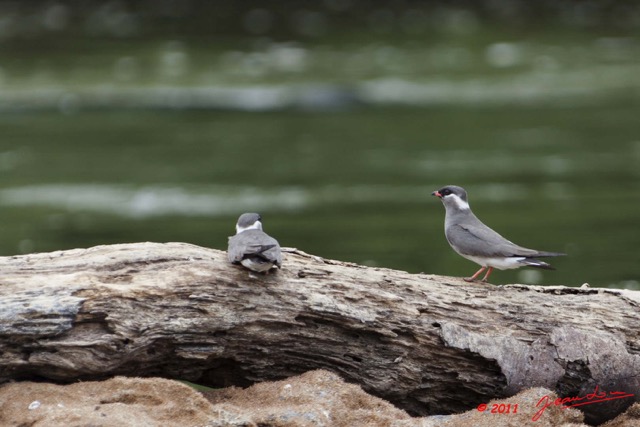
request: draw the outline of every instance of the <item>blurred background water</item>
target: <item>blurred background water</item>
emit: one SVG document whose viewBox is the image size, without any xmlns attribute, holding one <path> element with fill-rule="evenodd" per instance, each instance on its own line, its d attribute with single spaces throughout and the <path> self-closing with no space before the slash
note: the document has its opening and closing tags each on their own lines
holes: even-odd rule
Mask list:
<svg viewBox="0 0 640 427">
<path fill-rule="evenodd" d="M 523 270 L 493 273 L 493 282 L 580 285 L 640 289 L 640 3 L 632 1 L 391 1 L 355 0 L 230 2 L 185 0 L 133 1 L 0 1 L 0 255 L 10 255 L 124 242 L 178 240 L 224 250 L 238 214 L 249 210 L 263 213 L 265 229 L 283 244 L 325 257 L 416 272 L 465 276 L 476 271 L 476 265 L 454 254 L 443 234 L 444 208 L 430 193 L 449 183 L 467 187 L 475 214 L 511 240 L 536 249 L 567 252 L 569 257 L 553 260 L 558 271 Z"/>
</svg>

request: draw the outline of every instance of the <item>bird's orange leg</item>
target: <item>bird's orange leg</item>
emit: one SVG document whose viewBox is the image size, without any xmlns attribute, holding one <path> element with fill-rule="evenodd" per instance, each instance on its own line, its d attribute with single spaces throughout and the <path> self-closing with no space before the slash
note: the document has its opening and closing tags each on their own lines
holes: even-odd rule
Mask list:
<svg viewBox="0 0 640 427">
<path fill-rule="evenodd" d="M 463 278 L 464 281 L 469 282 L 474 282 L 476 279 L 487 267 L 482 267 L 472 276 L 467 278 Z M 485 275 L 485 279 L 488 275 L 488 273 L 486 277 Z"/>
<path fill-rule="evenodd" d="M 489 267 L 483 279 L 482 278 L 482 282 L 487 282 L 488 280 L 489 275 L 492 273 L 493 269 L 493 267 Z"/>
</svg>

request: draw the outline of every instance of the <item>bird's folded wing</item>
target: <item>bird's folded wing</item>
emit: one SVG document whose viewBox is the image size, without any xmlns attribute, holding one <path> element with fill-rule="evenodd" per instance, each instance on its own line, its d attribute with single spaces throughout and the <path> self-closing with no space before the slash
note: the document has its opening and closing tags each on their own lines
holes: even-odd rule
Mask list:
<svg viewBox="0 0 640 427">
<path fill-rule="evenodd" d="M 446 234 L 448 241 L 460 252 L 467 255 L 489 257 L 534 256 L 539 252 L 528 248 L 521 247 L 506 239 L 493 230 L 485 226 L 465 225 L 457 224 L 449 227 Z"/>
<path fill-rule="evenodd" d="M 254 256 L 258 256 L 275 263 L 281 265 L 281 251 L 278 242 L 273 238 L 257 230 L 250 230 L 229 238 L 228 255 L 229 262 L 235 263 L 239 262 L 248 257 Z"/>
<path fill-rule="evenodd" d="M 243 259 L 244 255 L 244 248 L 236 242 L 234 242 L 233 238 L 230 238 L 227 253 L 228 260 L 232 263 L 239 263 Z"/>
</svg>

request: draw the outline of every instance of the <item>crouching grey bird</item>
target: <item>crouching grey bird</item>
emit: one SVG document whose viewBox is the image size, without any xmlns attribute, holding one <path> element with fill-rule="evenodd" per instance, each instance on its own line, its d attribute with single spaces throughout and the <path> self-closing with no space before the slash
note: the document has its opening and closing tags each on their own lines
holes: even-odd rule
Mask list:
<svg viewBox="0 0 640 427">
<path fill-rule="evenodd" d="M 462 187 L 450 185 L 433 192 L 432 195 L 440 198 L 444 205 L 446 211 L 445 218 L 445 235 L 451 247 L 460 255 L 482 266 L 473 276 L 463 279 L 468 282 L 474 282 L 483 271 L 487 271 L 482 281 L 486 282 L 494 267 L 501 270 L 512 269 L 527 266 L 545 269 L 554 269 L 551 265 L 536 258 L 551 257 L 566 255 L 561 253 L 541 251 L 525 248 L 517 245 L 506 239 L 480 221 L 471 210 L 468 201 L 466 192 Z"/>
<path fill-rule="evenodd" d="M 244 213 L 239 218 L 236 225 L 236 234 L 229 238 L 227 255 L 230 263 L 242 265 L 248 269 L 255 272 L 266 273 L 273 268 L 280 268 L 282 263 L 281 249 L 277 240 L 262 231 L 261 215 L 255 213 Z"/>
</svg>

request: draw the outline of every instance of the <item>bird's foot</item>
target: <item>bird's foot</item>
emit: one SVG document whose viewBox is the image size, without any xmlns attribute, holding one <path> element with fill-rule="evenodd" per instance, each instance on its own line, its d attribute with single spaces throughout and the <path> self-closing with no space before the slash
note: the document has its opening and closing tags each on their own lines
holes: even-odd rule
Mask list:
<svg viewBox="0 0 640 427">
<path fill-rule="evenodd" d="M 483 272 L 488 268 L 486 267 L 481 267 L 477 272 L 470 277 L 466 278 L 462 278 L 467 282 L 476 282 L 476 280 L 482 272 Z M 488 276 L 488 274 L 487 273 L 484 277 L 485 280 Z"/>
<path fill-rule="evenodd" d="M 488 283 L 488 279 L 494 268 L 495 267 L 489 267 L 485 275 L 482 280 L 483 283 Z"/>
</svg>

